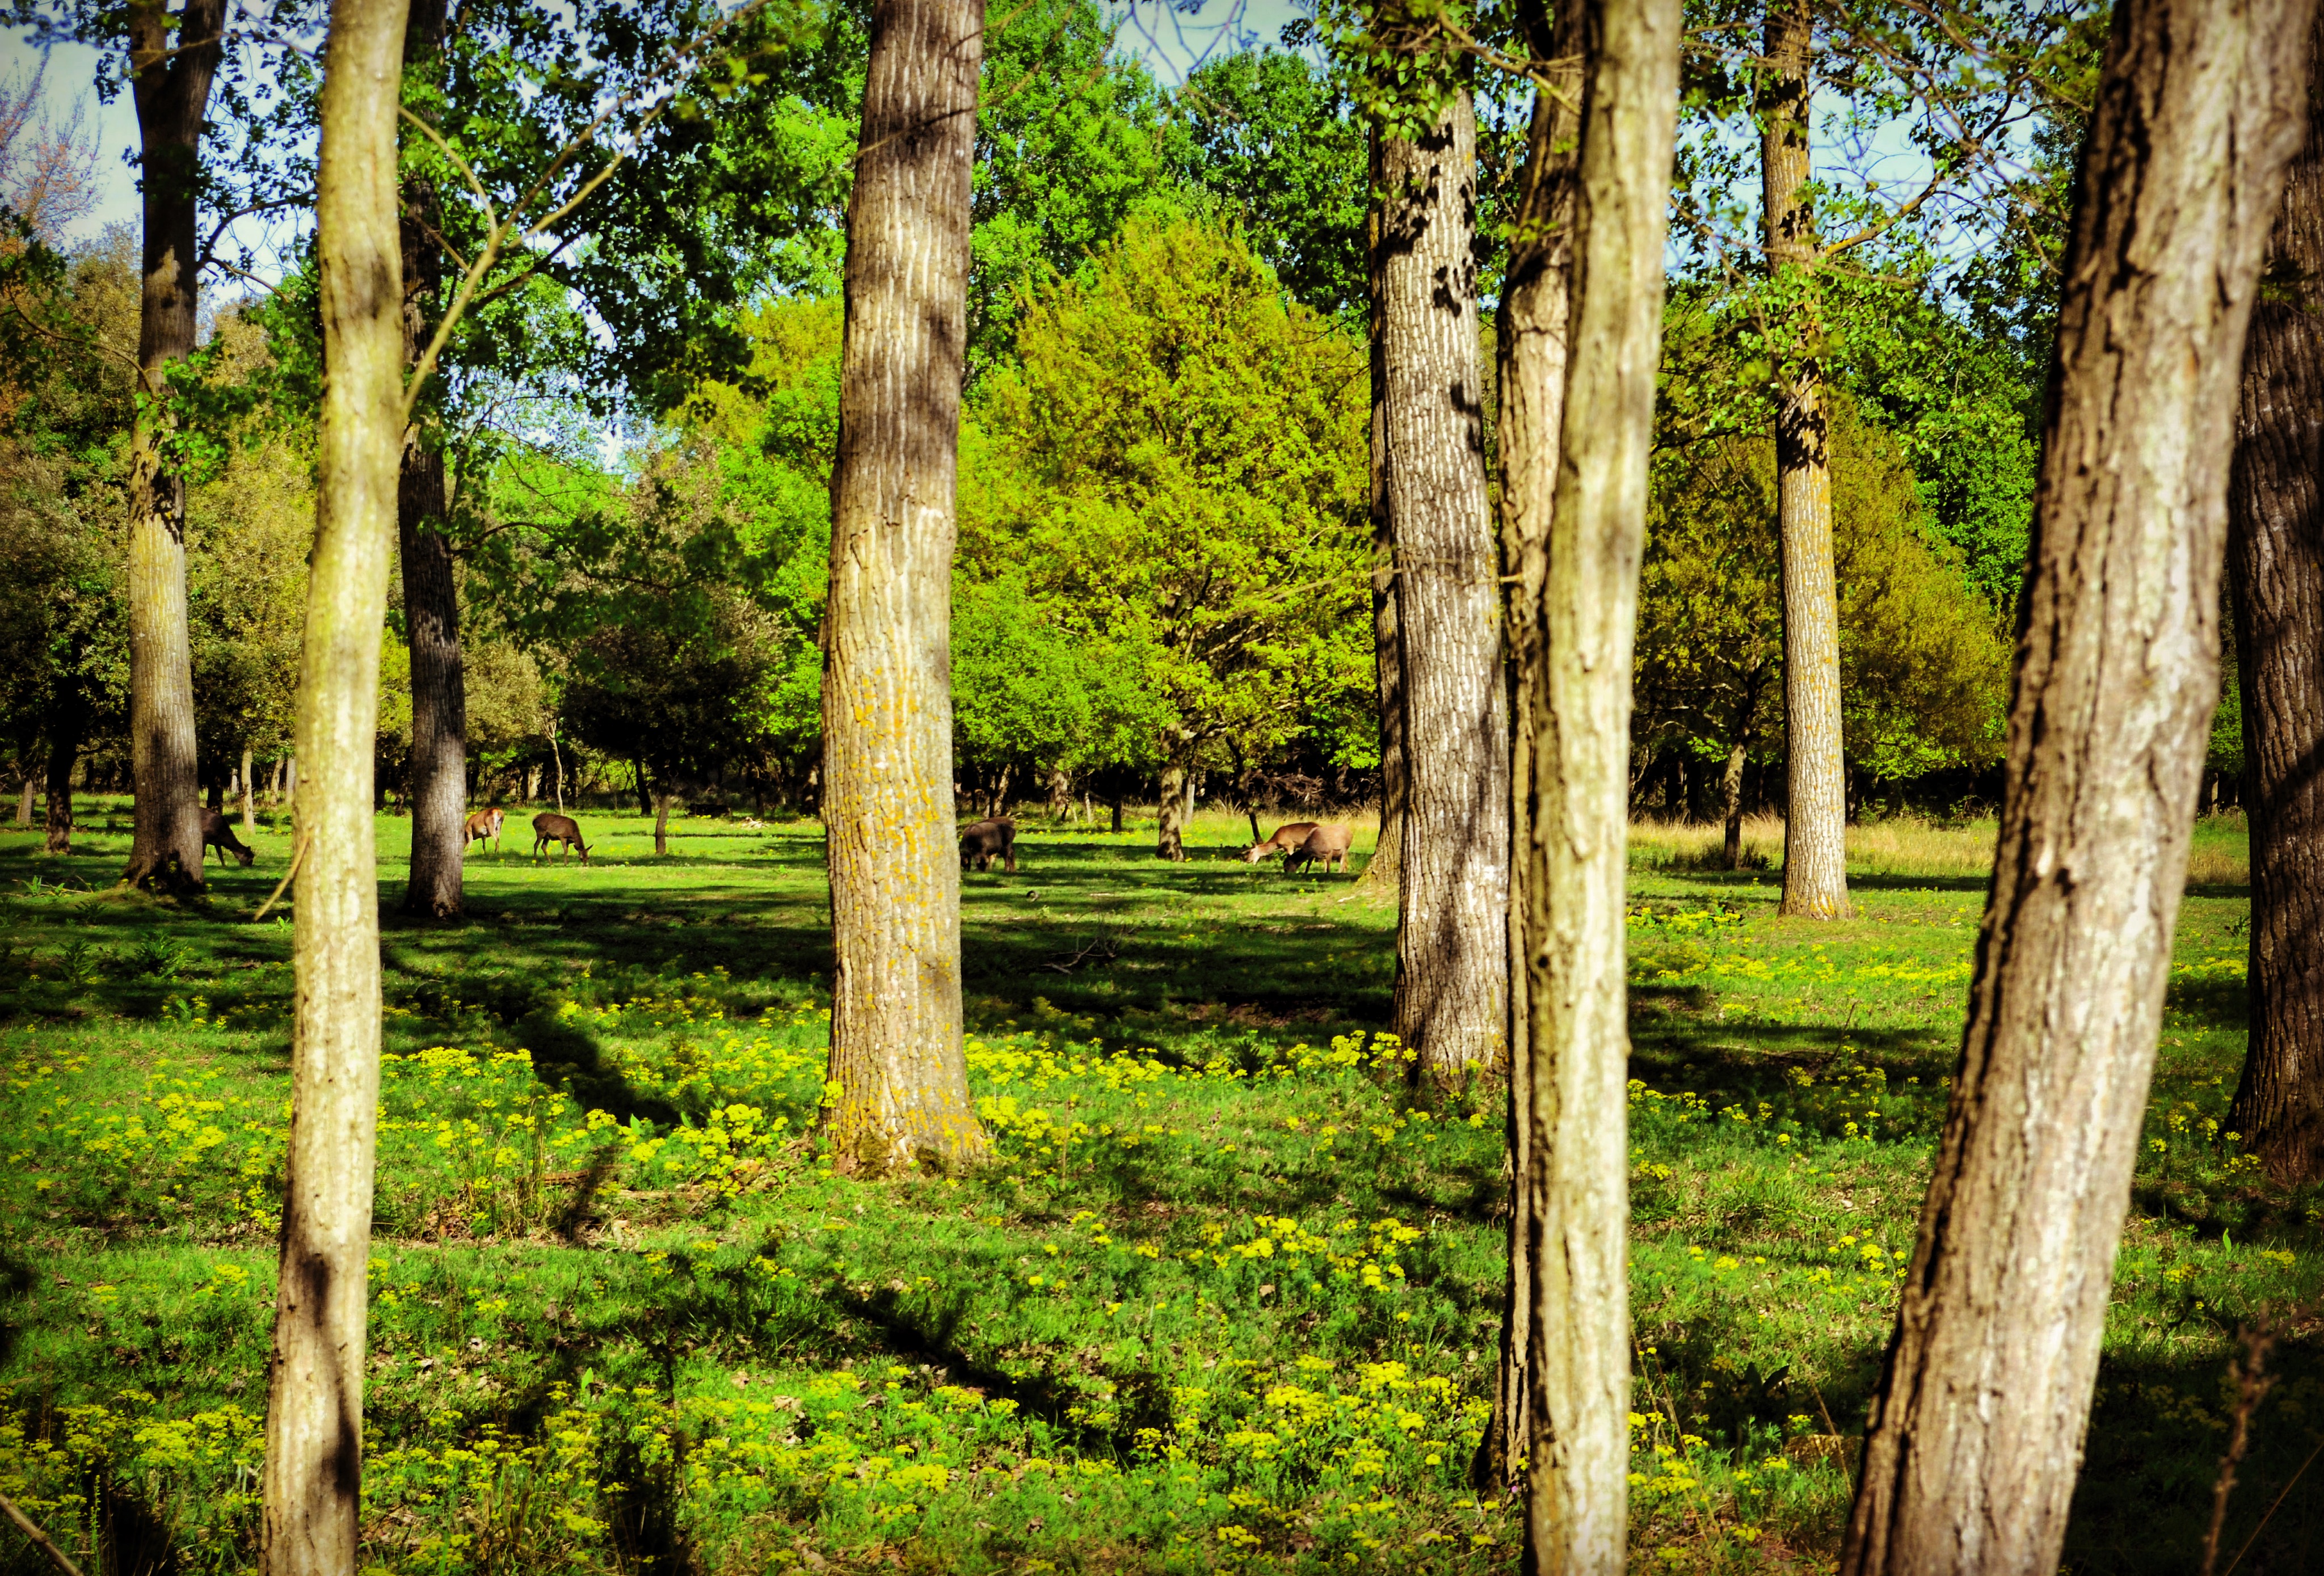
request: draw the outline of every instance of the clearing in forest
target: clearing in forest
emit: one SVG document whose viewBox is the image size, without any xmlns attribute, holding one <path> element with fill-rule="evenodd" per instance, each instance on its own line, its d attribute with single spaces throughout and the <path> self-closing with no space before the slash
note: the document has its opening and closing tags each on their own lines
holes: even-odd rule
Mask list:
<svg viewBox="0 0 2324 1576">
<path fill-rule="evenodd" d="M 870 1185 L 834 1178 L 812 1131 L 823 1094 L 828 935 L 819 827 L 684 819 L 664 860 L 642 820 L 585 812 L 591 865 L 470 854 L 465 923 L 387 923 L 388 1020 L 367 1386 L 366 1557 L 384 1571 L 1212 1570 L 1510 1571 L 1519 1528 L 1467 1485 L 1499 1334 L 1503 1093 L 1492 1081 L 1418 1105 L 1386 1021 L 1394 967 L 1393 906 L 1337 877 L 1234 863 L 1243 824 L 1204 817 L 1185 866 L 1149 858 L 1151 834 L 1026 825 L 1019 871 L 963 878 L 972 1085 L 1000 1158 L 978 1175 Z M 1794 1570 L 1828 1564 L 1956 1050 L 1991 827 L 1857 828 L 1852 923 L 1779 922 L 1774 876 L 1703 869 L 1715 833 L 1641 829 L 1631 908 L 1635 1556 L 1641 1570 Z M 117 806 L 69 861 L 34 859 L 25 833 L 0 843 L 0 1486 L 83 1556 L 101 1532 L 120 1568 L 235 1571 L 254 1562 L 259 1442 L 287 1101 L 288 925 L 247 922 L 288 858 L 281 828 L 260 834 L 256 865 L 215 874 L 207 914 L 88 892 L 120 868 L 127 831 Z M 2228 1517 L 2228 1549 L 2250 1534 L 2324 1428 L 2318 1200 L 2270 1191 L 2218 1130 L 2243 1052 L 2241 824 L 2206 822 L 2180 930 L 2172 1001 L 2068 1559 L 2078 1571 L 2185 1571 L 2197 1560 L 2233 1394 L 2222 1379 L 2238 1323 L 2299 1304 Z M 2292 1492 L 2248 1558 L 2286 1571 L 2324 1541 L 2324 1493 Z M 2 1535 L 0 1571 L 32 1571 L 33 1554 Z"/>
</svg>

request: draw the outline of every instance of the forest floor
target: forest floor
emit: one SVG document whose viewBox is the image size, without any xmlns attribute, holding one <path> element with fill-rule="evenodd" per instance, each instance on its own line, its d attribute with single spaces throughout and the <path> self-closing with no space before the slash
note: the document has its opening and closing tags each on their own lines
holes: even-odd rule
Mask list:
<svg viewBox="0 0 2324 1576">
<path fill-rule="evenodd" d="M 593 863 L 529 861 L 516 816 L 505 855 L 471 853 L 465 922 L 385 922 L 388 1010 L 368 1380 L 366 1559 L 387 1571 L 1514 1571 L 1517 1519 L 1468 1486 L 1494 1359 L 1503 1268 L 1502 1094 L 1489 1083 L 1417 1106 L 1385 1023 L 1394 970 L 1394 908 L 1350 879 L 1234 863 L 1242 823 L 1204 816 L 1186 865 L 1148 858 L 1151 834 L 1026 825 L 1020 871 L 964 878 L 970 1074 L 995 1157 L 971 1175 L 867 1185 L 835 1178 L 810 1128 L 822 1097 L 829 945 L 818 827 L 684 818 L 664 859 L 642 820 L 595 812 Z M 1992 829 L 1888 823 L 1854 838 L 1856 920 L 1825 926 L 1776 919 L 1774 875 L 1703 871 L 1706 831 L 1642 827 L 1634 861 L 1634 1567 L 1643 1571 L 1828 1570 L 1956 1053 Z M 249 917 L 283 871 L 288 837 L 274 828 L 192 908 L 104 892 L 127 852 L 124 806 L 100 804 L 82 853 L 37 858 L 37 834 L 0 834 L 0 1484 L 96 1571 L 238 1571 L 255 1564 L 256 1490 L 286 1102 L 290 927 Z M 2219 1132 L 2244 1047 L 2242 828 L 2231 818 L 2202 826 L 2068 1556 L 2075 1572 L 2185 1571 L 2197 1567 L 2236 1391 L 2227 1374 L 2240 1326 L 2271 1321 L 2280 1338 L 2226 1519 L 2230 1553 L 2266 1521 L 2242 1571 L 2309 1571 L 2324 1539 L 2324 1468 L 2293 1483 L 2324 1434 L 2324 1197 L 2271 1190 Z M 383 894 L 400 897 L 408 822 L 383 818 Z M 0 1528 L 0 1572 L 39 1569 L 27 1544 Z"/>
</svg>

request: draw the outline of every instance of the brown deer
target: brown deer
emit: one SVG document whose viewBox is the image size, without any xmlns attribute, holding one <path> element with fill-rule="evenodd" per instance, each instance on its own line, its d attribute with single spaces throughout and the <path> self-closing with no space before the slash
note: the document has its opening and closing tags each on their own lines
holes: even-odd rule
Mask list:
<svg viewBox="0 0 2324 1576">
<path fill-rule="evenodd" d="M 550 843 L 563 844 L 565 857 L 568 858 L 577 849 L 585 865 L 588 863 L 588 850 L 583 841 L 577 823 L 570 817 L 552 812 L 545 812 L 535 816 L 532 824 L 537 834 L 532 854 L 539 856 Z"/>
<path fill-rule="evenodd" d="M 1280 825 L 1268 840 L 1253 844 L 1242 852 L 1241 860 L 1248 864 L 1257 864 L 1269 854 L 1280 851 L 1287 856 L 1299 848 L 1318 827 L 1316 823 L 1296 822 Z"/>
<path fill-rule="evenodd" d="M 1345 871 L 1352 837 L 1352 827 L 1346 825 L 1329 825 L 1316 827 L 1298 847 L 1287 855 L 1285 863 L 1286 874 L 1322 860 L 1328 870 L 1335 867 Z"/>
<path fill-rule="evenodd" d="M 1014 822 L 1011 818 L 1001 817 L 978 821 L 962 829 L 960 842 L 963 870 L 990 871 L 997 856 L 1004 861 L 1006 870 L 1013 874 L 1017 870 Z"/>
<path fill-rule="evenodd" d="M 230 853 L 238 855 L 242 866 L 248 867 L 254 862 L 254 853 L 236 838 L 226 816 L 217 808 L 204 807 L 201 812 L 205 864 L 209 849 L 216 847 L 222 866 Z"/>
<path fill-rule="evenodd" d="M 464 824 L 464 854 L 467 845 L 474 843 L 488 841 L 492 843 L 495 855 L 500 852 L 500 841 L 505 818 L 503 810 L 496 806 L 469 814 Z"/>
</svg>

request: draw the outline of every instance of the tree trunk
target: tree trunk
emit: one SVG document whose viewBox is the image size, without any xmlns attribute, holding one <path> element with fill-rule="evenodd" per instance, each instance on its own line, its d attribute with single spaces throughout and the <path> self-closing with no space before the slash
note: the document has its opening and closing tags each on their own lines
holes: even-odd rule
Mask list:
<svg viewBox="0 0 2324 1576">
<path fill-rule="evenodd" d="M 1188 777 L 1185 768 L 1169 764 L 1161 770 L 1158 795 L 1156 857 L 1175 862 L 1184 862 L 1186 857 L 1184 842 Z"/>
<path fill-rule="evenodd" d="M 295 751 L 286 759 L 281 805 L 286 812 L 295 816 L 298 781 L 298 760 Z"/>
<path fill-rule="evenodd" d="M 1721 795 L 1723 830 L 1721 866 L 1729 871 L 1742 869 L 1743 778 L 1747 759 L 1746 744 L 1739 739 L 1731 745 L 1721 778 Z"/>
<path fill-rule="evenodd" d="M 1372 189 L 1367 235 L 1370 406 L 1370 515 L 1372 532 L 1372 609 L 1380 748 L 1380 814 L 1375 849 L 1357 883 L 1360 889 L 1396 890 L 1400 882 L 1407 791 L 1394 530 L 1388 475 L 1390 466 L 1386 361 L 1382 189 L 1382 141 L 1376 125 L 1370 134 L 1370 176 Z"/>
<path fill-rule="evenodd" d="M 1509 1268 L 1492 1417 L 1471 1470 L 1476 1488 L 1499 1497 L 1521 1479 L 1520 1464 L 1529 1457 L 1534 1273 L 1532 1267 L 1532 1056 L 1525 966 L 1532 758 L 1529 743 L 1540 654 L 1538 612 L 1545 588 L 1568 371 L 1573 226 L 1579 192 L 1580 11 L 1568 5 L 1551 17 L 1538 6 L 1521 10 L 1526 46 L 1536 59 L 1561 63 L 1553 69 L 1563 97 L 1536 91 L 1512 231 L 1523 238 L 1512 246 L 1504 281 L 1498 346 L 1501 558 L 1509 583 L 1508 630 L 1510 717 L 1517 731 L 1510 755 L 1511 887 L 1506 926 L 1510 970 L 1507 1019 L 1509 1077 L 1507 1160 L 1510 1188 L 1508 1248 Z"/>
<path fill-rule="evenodd" d="M 397 523 L 410 655 L 412 745 L 410 758 L 410 857 L 403 909 L 408 913 L 445 918 L 460 915 L 467 794 L 464 665 L 459 634 L 457 585 L 447 526 L 448 501 L 444 456 L 424 418 L 407 425 L 401 452 Z M 402 188 L 400 232 L 404 285 L 401 320 L 407 369 L 414 364 L 435 327 L 442 260 L 429 232 L 442 224 L 431 182 L 415 178 Z M 439 73 L 446 23 L 445 0 L 412 0 L 404 41 L 406 69 Z"/>
<path fill-rule="evenodd" d="M 564 795 L 565 775 L 558 731 L 553 720 L 549 733 L 552 750 L 552 762 L 554 770 L 554 782 L 555 802 L 558 812 L 561 814 L 565 812 Z"/>
<path fill-rule="evenodd" d="M 242 752 L 240 777 L 242 803 L 241 807 L 242 830 L 244 835 L 255 834 L 255 794 L 253 772 L 254 762 L 251 750 L 246 744 Z"/>
<path fill-rule="evenodd" d="M 657 856 L 666 856 L 668 853 L 668 829 L 672 796 L 665 785 L 658 788 L 653 796 L 655 812 L 654 840 L 654 852 Z"/>
<path fill-rule="evenodd" d="M 189 0 L 173 16 L 160 0 L 133 0 L 127 9 L 132 86 L 142 143 L 143 228 L 138 410 L 131 436 L 128 570 L 131 754 L 134 797 L 133 848 L 124 880 L 164 890 L 198 891 L 204 883 L 205 851 L 202 839 L 187 604 L 184 483 L 167 460 L 169 367 L 196 349 L 198 255 L 198 191 L 200 134 L 221 51 L 224 0 Z"/>
<path fill-rule="evenodd" d="M 2155 1049 L 2204 755 L 2218 694 L 2218 584 L 2244 334 L 2285 166 L 2300 143 L 2312 0 L 2126 0 L 2116 9 L 2081 164 L 2067 248 L 2014 683 L 1995 872 L 1976 954 L 1961 1059 L 1881 1383 L 1840 1569 L 1855 1576 L 1890 1572 L 2056 1571 L 2075 1482 Z"/>
<path fill-rule="evenodd" d="M 31 826 L 33 807 L 38 791 L 39 780 L 33 770 L 28 765 L 23 771 L 17 808 L 14 825 L 21 829 Z M 32 747 L 28 744 L 25 748 L 25 757 L 29 758 Z"/>
<path fill-rule="evenodd" d="M 1768 264 L 1781 292 L 1800 298 L 1780 309 L 1788 319 L 1775 333 L 1779 347 L 1775 424 L 1779 539 L 1784 619 L 1787 787 L 1782 914 L 1823 919 L 1849 917 L 1846 877 L 1846 792 L 1840 682 L 1839 631 L 1822 337 L 1812 287 L 1821 248 L 1807 189 L 1811 176 L 1809 143 L 1811 14 L 1808 0 L 1774 0 L 1766 23 L 1766 71 L 1760 96 L 1764 201 Z"/>
<path fill-rule="evenodd" d="M 1063 769 L 1052 767 L 1047 776 L 1047 785 L 1048 792 L 1048 812 L 1053 820 L 1062 823 L 1072 815 L 1071 778 Z"/>
<path fill-rule="evenodd" d="M 264 1453 L 261 1565 L 267 1576 L 342 1576 L 358 1566 L 367 1268 L 371 1232 L 382 1006 L 376 855 L 371 805 L 382 639 L 392 546 L 403 415 L 396 126 L 406 6 L 398 0 L 337 0 L 325 62 L 317 210 L 326 382 L 317 443 L 318 520 L 310 566 L 296 725 L 297 746 L 317 778 L 297 822 L 292 1099 Z"/>
<path fill-rule="evenodd" d="M 1111 832 L 1116 835 L 1123 832 L 1123 816 L 1124 806 L 1123 800 L 1120 794 L 1116 794 L 1111 802 Z"/>
<path fill-rule="evenodd" d="M 1382 139 L 1381 333 L 1387 387 L 1388 487 L 1393 531 L 1407 797 L 1400 871 L 1394 1030 L 1419 1056 L 1417 1071 L 1442 1086 L 1466 1067 L 1499 1065 L 1507 1037 L 1508 814 L 1507 700 L 1501 667 L 1499 567 L 1484 475 L 1473 235 L 1476 162 L 1473 106 L 1462 91 L 1423 140 Z"/>
<path fill-rule="evenodd" d="M 1530 785 L 1523 940 L 1529 1062 L 1527 1166 L 1532 1380 L 1526 1569 L 1615 1575 L 1624 1570 L 1628 1515 L 1629 1333 L 1627 1276 L 1626 877 L 1632 661 L 1663 305 L 1663 264 L 1678 92 L 1680 0 L 1593 0 L 1576 19 L 1583 81 L 1565 398 L 1542 594 L 1527 613 Z M 1537 499 L 1538 473 L 1523 484 Z"/>
<path fill-rule="evenodd" d="M 46 766 L 45 853 L 60 855 L 70 853 L 70 836 L 73 826 L 72 777 L 88 723 L 88 708 L 78 675 L 64 677 L 49 701 L 45 726 L 50 749 Z"/>
<path fill-rule="evenodd" d="M 868 1176 L 967 1164 L 987 1149 L 966 1086 L 960 980 L 959 869 L 954 807 L 949 661 L 951 575 L 956 535 L 956 465 L 975 106 L 983 31 L 982 0 L 874 0 L 856 180 L 848 216 L 841 433 L 835 474 L 827 660 L 823 705 L 835 962 L 830 1072 L 841 1092 L 830 1126 L 840 1168 Z"/>
<path fill-rule="evenodd" d="M 2324 290 L 2324 84 L 2311 58 L 2307 140 L 2288 180 L 2267 270 L 2276 288 L 2255 305 L 2246 350 L 2230 500 L 2228 552 L 2246 744 L 2251 880 L 2248 1051 L 2228 1123 L 2276 1181 L 2292 1187 L 2324 1179 L 2324 787 L 2317 770 L 2324 756 L 2324 324 L 2317 318 Z"/>
</svg>

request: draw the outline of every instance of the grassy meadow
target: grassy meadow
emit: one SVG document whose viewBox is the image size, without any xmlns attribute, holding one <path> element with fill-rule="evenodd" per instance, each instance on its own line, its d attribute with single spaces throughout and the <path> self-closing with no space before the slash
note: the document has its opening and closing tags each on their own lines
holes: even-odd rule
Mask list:
<svg viewBox="0 0 2324 1576">
<path fill-rule="evenodd" d="M 974 1175 L 871 1185 L 835 1179 L 818 1142 L 829 962 L 819 828 L 685 817 L 661 859 L 644 820 L 590 812 L 594 863 L 529 861 L 518 815 L 502 855 L 472 852 L 464 923 L 386 921 L 387 1015 L 368 1379 L 366 1560 L 387 1572 L 1514 1571 L 1517 1519 L 1469 1487 L 1500 1318 L 1502 1094 L 1490 1082 L 1416 1104 L 1386 1022 L 1394 972 L 1394 906 L 1342 876 L 1240 865 L 1241 818 L 1205 815 L 1184 866 L 1150 859 L 1151 833 L 1024 823 L 1020 871 L 963 878 L 969 1067 L 995 1158 Z M 1634 1568 L 1679 1571 L 1828 1570 L 1959 1037 L 1993 827 L 1886 822 L 1854 829 L 1855 921 L 1823 926 L 1776 919 L 1775 874 L 1711 871 L 1715 828 L 1639 827 L 1633 911 Z M 277 826 L 191 910 L 105 890 L 127 853 L 126 806 L 100 802 L 72 857 L 37 856 L 38 834 L 0 829 L 0 1480 L 91 1571 L 216 1572 L 254 1567 L 259 1447 L 288 1091 L 289 923 L 250 921 L 289 857 Z M 2242 1056 L 2246 906 L 2240 822 L 2202 825 L 2067 1564 L 2076 1573 L 2195 1569 L 2237 1392 L 2227 1373 L 2239 1327 L 2264 1320 L 2279 1335 L 2226 1525 L 2251 1572 L 2309 1570 L 2324 1541 L 2324 1467 L 2293 1479 L 2324 1439 L 2324 1199 L 2271 1189 L 2219 1129 Z M 383 893 L 400 897 L 409 823 L 383 817 Z M 0 1573 L 44 1569 L 13 1531 L 0 1530 Z M 1750 851 L 1773 855 L 1781 828 L 1754 825 Z"/>
</svg>

